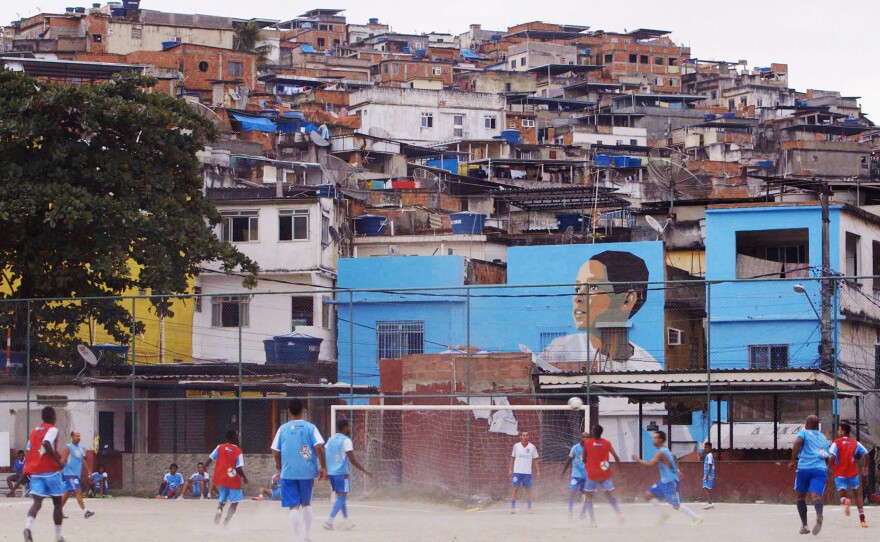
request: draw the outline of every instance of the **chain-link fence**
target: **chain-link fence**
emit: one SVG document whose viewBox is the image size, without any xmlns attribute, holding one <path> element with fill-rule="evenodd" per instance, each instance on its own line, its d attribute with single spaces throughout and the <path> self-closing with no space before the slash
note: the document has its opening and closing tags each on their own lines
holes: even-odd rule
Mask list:
<svg viewBox="0 0 880 542">
<path fill-rule="evenodd" d="M 512 276 L 509 285 L 439 285 L 427 288 L 342 289 L 299 287 L 285 291 L 219 291 L 206 279 L 192 295 L 171 297 L 141 295 L 101 299 L 0 301 L 0 324 L 8 336 L 0 387 L 0 443 L 7 438 L 10 462 L 47 405 L 56 407 L 63 443 L 76 430 L 90 453 L 89 468 L 105 467 L 112 491 L 145 495 L 156 492 L 172 461 L 189 477 L 230 429 L 239 429 L 255 489 L 269 486 L 274 468 L 270 445 L 276 429 L 287 420 L 286 398 L 297 397 L 308 400 L 308 415 L 325 435 L 333 429 L 332 405 L 386 405 L 382 411 L 339 411 L 338 416 L 352 418 L 356 447 L 383 475 L 370 480 L 355 477 L 355 488 L 362 492 L 402 489 L 456 497 L 500 496 L 510 449 L 525 426 L 538 444 L 547 475 L 558 477 L 580 432 L 599 422 L 623 461 L 621 476 L 637 476 L 631 456 L 648 457 L 654 452 L 653 431 L 664 430 L 675 457 L 699 480 L 705 442 L 711 442 L 720 480 L 727 480 L 731 498 L 751 497 L 738 468 L 758 469 L 785 491 L 790 485 L 783 468 L 806 415 L 815 414 L 829 439 L 844 421 L 871 450 L 877 443 L 880 397 L 877 380 L 880 306 L 872 278 L 783 278 L 724 281 L 686 279 L 647 283 L 635 273 L 607 277 L 608 261 L 595 270 L 585 265 L 574 284 L 532 285 Z M 436 478 L 419 475 L 433 455 L 444 465 Z M 565 407 L 568 397 L 580 397 L 587 406 L 581 415 Z M 507 411 L 505 405 L 559 406 L 545 411 Z M 874 464 L 864 467 L 868 492 L 874 492 Z M 470 405 L 473 409 L 455 413 L 432 408 L 443 405 Z M 425 412 L 396 412 L 395 405 L 424 405 Z"/>
</svg>

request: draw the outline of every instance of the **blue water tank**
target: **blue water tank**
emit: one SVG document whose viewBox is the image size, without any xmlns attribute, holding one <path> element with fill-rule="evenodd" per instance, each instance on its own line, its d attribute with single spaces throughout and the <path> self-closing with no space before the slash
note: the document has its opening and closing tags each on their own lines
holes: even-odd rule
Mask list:
<svg viewBox="0 0 880 542">
<path fill-rule="evenodd" d="M 368 236 L 380 236 L 384 235 L 385 229 L 385 225 L 387 221 L 387 217 L 376 215 L 366 214 L 358 216 L 354 220 L 356 233 Z"/>
<path fill-rule="evenodd" d="M 287 111 L 283 113 L 283 117 L 285 118 L 296 119 L 303 119 L 304 115 L 302 111 L 299 111 L 296 110 L 292 111 Z"/>
<path fill-rule="evenodd" d="M 305 364 L 314 363 L 318 361 L 322 339 L 313 337 L 299 333 L 292 333 L 285 335 L 280 335 L 264 341 L 264 346 L 267 364 Z"/>
<path fill-rule="evenodd" d="M 379 23 L 379 19 L 377 18 L 369 18 L 368 21 L 369 24 L 374 25 L 375 25 Z"/>
<path fill-rule="evenodd" d="M 520 141 L 521 133 L 519 130 L 513 130 L 509 129 L 507 130 L 502 130 L 500 134 L 501 138 L 507 142 L 511 144 L 515 144 Z"/>
<path fill-rule="evenodd" d="M 102 354 L 113 354 L 124 360 L 128 358 L 129 346 L 110 343 L 104 343 L 93 345 L 90 348 L 100 360 Z"/>
<path fill-rule="evenodd" d="M 337 186 L 334 184 L 320 184 L 322 185 L 317 185 L 316 190 L 318 197 L 323 198 L 336 198 L 337 194 Z"/>
<path fill-rule="evenodd" d="M 599 167 L 607 167 L 611 166 L 612 161 L 612 157 L 609 155 L 595 155 L 595 165 Z"/>
<path fill-rule="evenodd" d="M 557 221 L 557 228 L 559 232 L 565 232 L 570 227 L 572 227 L 574 231 L 584 231 L 588 229 L 589 223 L 588 215 L 585 215 L 577 213 L 564 213 L 556 215 Z"/>
<path fill-rule="evenodd" d="M 613 162 L 615 167 L 627 167 L 628 162 L 627 157 L 623 156 L 614 156 L 613 158 Z"/>
<path fill-rule="evenodd" d="M 453 234 L 470 234 L 475 235 L 482 234 L 487 215 L 473 212 L 458 212 L 450 215 Z"/>
</svg>

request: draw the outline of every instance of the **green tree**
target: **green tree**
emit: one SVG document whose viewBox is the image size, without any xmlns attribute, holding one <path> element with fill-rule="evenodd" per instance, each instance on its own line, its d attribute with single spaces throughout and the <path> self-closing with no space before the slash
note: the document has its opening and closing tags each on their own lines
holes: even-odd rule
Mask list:
<svg viewBox="0 0 880 542">
<path fill-rule="evenodd" d="M 0 70 L 0 299 L 0 328 L 13 328 L 13 349 L 24 350 L 28 318 L 21 300 L 41 298 L 76 298 L 73 302 L 31 303 L 30 326 L 32 358 L 61 362 L 76 355 L 73 350 L 77 331 L 91 319 L 104 327 L 120 344 L 128 341 L 133 324 L 127 306 L 111 299 L 93 299 L 136 289 L 157 295 L 184 294 L 203 262 L 218 261 L 224 270 L 242 273 L 248 286 L 254 283 L 258 266 L 212 233 L 221 218 L 213 203 L 204 196 L 201 166 L 196 153 L 218 134 L 213 125 L 180 99 L 144 91 L 156 81 L 131 74 L 116 76 L 111 83 L 79 86 L 42 82 L 22 73 Z M 155 298 L 150 301 L 151 311 L 160 316 L 172 316 L 168 299 Z M 134 322 L 135 333 L 144 325 Z"/>
<path fill-rule="evenodd" d="M 254 52 L 257 47 L 257 43 L 261 38 L 261 27 L 254 21 L 248 21 L 238 25 L 235 29 L 234 47 L 236 50 Z"/>
</svg>

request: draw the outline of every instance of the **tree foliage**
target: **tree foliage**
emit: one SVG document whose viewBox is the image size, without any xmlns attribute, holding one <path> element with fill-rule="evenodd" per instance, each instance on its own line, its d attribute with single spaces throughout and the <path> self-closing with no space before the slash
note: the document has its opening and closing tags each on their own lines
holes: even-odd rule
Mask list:
<svg viewBox="0 0 880 542">
<path fill-rule="evenodd" d="M 41 298 L 77 298 L 75 302 L 31 303 L 31 343 L 48 356 L 71 349 L 76 331 L 93 318 L 118 342 L 128 342 L 133 323 L 127 307 L 114 300 L 88 298 L 118 295 L 135 289 L 158 295 L 184 294 L 203 262 L 218 261 L 226 271 L 238 270 L 252 282 L 258 270 L 257 265 L 214 235 L 213 228 L 221 219 L 213 203 L 204 196 L 201 169 L 196 153 L 217 135 L 215 127 L 184 102 L 162 94 L 145 92 L 156 82 L 133 74 L 121 75 L 106 84 L 75 86 L 43 82 L 21 73 L 0 70 L 0 232 L 0 300 L 0 327 L 13 326 L 15 349 L 23 349 L 28 319 L 19 300 Z M 151 310 L 161 316 L 171 316 L 169 300 L 154 298 Z M 136 333 L 143 326 L 135 322 Z"/>
<path fill-rule="evenodd" d="M 257 45 L 261 38 L 261 28 L 257 22 L 253 21 L 248 21 L 238 25 L 235 30 L 235 38 L 234 42 L 236 50 L 253 52 L 256 51 Z"/>
</svg>

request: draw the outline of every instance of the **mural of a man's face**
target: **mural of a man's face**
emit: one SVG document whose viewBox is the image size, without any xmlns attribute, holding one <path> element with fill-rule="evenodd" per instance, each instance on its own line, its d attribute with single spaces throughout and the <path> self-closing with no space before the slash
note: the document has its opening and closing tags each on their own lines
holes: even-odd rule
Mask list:
<svg viewBox="0 0 880 542">
<path fill-rule="evenodd" d="M 627 322 L 638 299 L 637 291 L 631 289 L 620 293 L 615 293 L 611 284 L 600 284 L 609 282 L 606 266 L 599 261 L 589 260 L 581 267 L 577 275 L 575 293 L 573 297 L 573 316 L 576 329 L 583 331 L 593 331 L 601 324 L 615 324 L 619 326 Z M 587 306 L 589 298 L 589 311 Z"/>
</svg>

